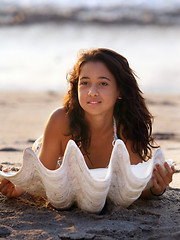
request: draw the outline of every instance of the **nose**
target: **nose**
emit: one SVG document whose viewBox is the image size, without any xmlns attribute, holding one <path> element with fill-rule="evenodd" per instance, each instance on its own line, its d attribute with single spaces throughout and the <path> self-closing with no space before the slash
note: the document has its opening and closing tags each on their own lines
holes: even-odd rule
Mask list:
<svg viewBox="0 0 180 240">
<path fill-rule="evenodd" d="M 92 97 L 100 95 L 99 94 L 97 87 L 98 86 L 93 85 L 89 88 L 88 95 Z"/>
</svg>

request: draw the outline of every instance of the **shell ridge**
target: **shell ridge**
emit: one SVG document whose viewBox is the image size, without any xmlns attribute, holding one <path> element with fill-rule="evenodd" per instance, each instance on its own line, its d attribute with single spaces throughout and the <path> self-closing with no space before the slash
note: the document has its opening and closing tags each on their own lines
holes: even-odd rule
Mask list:
<svg viewBox="0 0 180 240">
<path fill-rule="evenodd" d="M 75 160 L 71 162 L 71 166 L 68 167 L 72 168 L 70 172 L 73 172 L 74 185 L 75 189 L 76 196 L 75 200 L 78 206 L 82 209 L 91 212 L 100 212 L 103 207 L 104 206 L 107 194 L 107 186 L 106 180 L 102 181 L 100 181 L 91 176 L 90 171 L 86 164 L 83 155 L 75 143 L 73 151 L 71 149 L 71 154 L 73 155 L 74 159 Z"/>
<path fill-rule="evenodd" d="M 128 162 L 129 161 L 127 153 L 125 151 L 125 156 L 124 156 L 123 155 L 124 149 L 124 144 L 121 140 L 117 140 L 114 147 L 112 154 L 112 163 L 111 161 L 112 167 L 112 176 L 110 189 L 108 195 L 109 198 L 116 204 L 122 203 L 124 186 L 123 175 L 125 176 L 127 175 L 126 170 L 126 162 Z M 124 162 L 124 158 L 123 157 L 125 157 L 125 161 Z"/>
<path fill-rule="evenodd" d="M 125 205 L 123 206 L 129 205 L 136 199 L 139 197 L 146 184 L 147 179 L 140 179 L 135 176 L 131 170 L 131 166 L 128 152 L 123 141 L 119 140 L 117 140 L 114 148 L 113 157 L 115 160 L 113 164 L 113 170 L 111 187 L 111 191 L 109 192 L 109 196 L 113 202 L 114 200 L 115 204 L 116 204 Z"/>
<path fill-rule="evenodd" d="M 48 199 L 52 204 L 55 207 L 59 209 L 64 209 L 69 207 L 75 202 L 77 197 L 76 194 L 77 189 L 76 188 L 76 180 L 77 166 L 82 165 L 86 168 L 86 167 L 82 153 L 78 151 L 79 149 L 73 140 L 69 140 L 66 147 L 64 155 L 62 164 L 59 169 L 57 169 L 59 174 L 59 178 L 57 179 L 56 180 L 55 187 L 56 185 L 56 191 L 53 192 L 52 189 L 48 189 Z M 78 173 L 79 175 L 81 171 L 79 169 Z"/>
</svg>

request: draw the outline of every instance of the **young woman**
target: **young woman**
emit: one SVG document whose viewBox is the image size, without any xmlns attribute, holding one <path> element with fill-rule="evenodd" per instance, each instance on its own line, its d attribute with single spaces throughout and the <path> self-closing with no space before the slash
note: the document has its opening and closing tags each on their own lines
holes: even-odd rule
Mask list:
<svg viewBox="0 0 180 240">
<path fill-rule="evenodd" d="M 44 133 L 43 138 L 38 140 L 33 148 L 36 153 L 40 150 L 38 155 L 40 160 L 46 168 L 53 170 L 60 166 L 68 142 L 71 138 L 76 142 L 84 156 L 86 163 L 89 168 L 105 168 L 108 166 L 115 139 L 119 138 L 123 140 L 129 153 L 131 164 L 137 164 L 143 161 L 147 161 L 152 155 L 153 142 L 152 133 L 152 116 L 146 106 L 145 101 L 139 88 L 134 74 L 125 58 L 112 50 L 99 48 L 82 52 L 71 73 L 69 73 L 68 80 L 70 86 L 69 90 L 64 99 L 64 106 L 54 111 L 50 116 L 47 122 Z M 154 170 L 153 185 L 151 189 L 145 190 L 140 197 L 150 198 L 154 196 L 162 195 L 166 188 L 172 180 L 172 177 L 175 170 L 174 166 L 170 168 L 165 162 L 166 174 L 158 164 Z M 17 197 L 24 191 L 5 179 L 0 184 L 0 192 L 8 197 Z"/>
</svg>

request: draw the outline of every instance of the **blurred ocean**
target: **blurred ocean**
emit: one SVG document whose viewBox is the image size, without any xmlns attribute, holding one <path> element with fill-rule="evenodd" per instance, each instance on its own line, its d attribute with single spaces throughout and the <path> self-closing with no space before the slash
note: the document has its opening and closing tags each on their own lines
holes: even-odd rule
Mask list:
<svg viewBox="0 0 180 240">
<path fill-rule="evenodd" d="M 180 1 L 178 0 L 106 0 L 34 0 L 0 0 L 0 24 L 9 24 L 26 22 L 26 23 L 39 21 L 56 20 L 60 20 L 82 22 L 91 22 L 112 23 L 116 23 L 159 24 L 180 24 Z"/>
<path fill-rule="evenodd" d="M 128 60 L 131 67 L 139 77 L 138 81 L 140 86 L 145 93 L 167 93 L 171 94 L 176 93 L 180 93 L 180 57 L 180 1 L 170 0 L 133 0 L 129 1 L 115 0 L 108 1 L 92 0 L 68 0 L 64 1 L 60 0 L 0 0 L 0 90 L 56 91 L 61 92 L 66 91 L 66 74 L 71 68 L 76 60 L 76 56 L 79 49 L 86 48 L 103 47 L 110 48 L 125 56 Z"/>
</svg>

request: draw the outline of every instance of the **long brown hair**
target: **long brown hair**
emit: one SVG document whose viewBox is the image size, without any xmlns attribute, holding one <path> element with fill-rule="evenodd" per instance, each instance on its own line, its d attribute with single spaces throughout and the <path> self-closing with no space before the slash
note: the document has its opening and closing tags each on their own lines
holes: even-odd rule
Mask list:
<svg viewBox="0 0 180 240">
<path fill-rule="evenodd" d="M 153 140 L 152 133 L 152 123 L 153 117 L 146 107 L 145 99 L 143 98 L 142 93 L 138 86 L 133 70 L 129 66 L 128 60 L 121 55 L 109 49 L 100 48 L 96 49 L 91 49 L 86 51 L 82 51 L 74 67 L 67 77 L 68 83 L 70 84 L 68 92 L 64 99 L 64 108 L 70 119 L 70 134 L 77 144 L 80 140 L 85 151 L 87 154 L 87 149 L 90 143 L 91 138 L 88 125 L 84 118 L 84 111 L 81 107 L 78 100 L 78 81 L 81 69 L 84 64 L 88 62 L 96 62 L 98 61 L 103 62 L 108 69 L 115 77 L 117 86 L 120 91 L 122 99 L 117 101 L 114 107 L 114 116 L 117 122 L 117 130 L 118 138 L 120 138 L 120 126 L 123 126 L 122 134 L 124 138 L 132 141 L 132 151 L 139 154 L 143 160 L 148 160 L 152 155 Z"/>
</svg>

